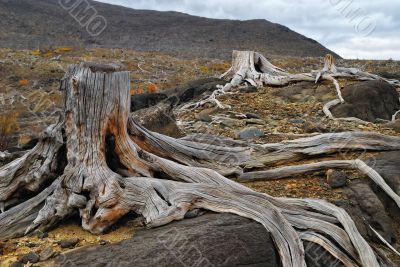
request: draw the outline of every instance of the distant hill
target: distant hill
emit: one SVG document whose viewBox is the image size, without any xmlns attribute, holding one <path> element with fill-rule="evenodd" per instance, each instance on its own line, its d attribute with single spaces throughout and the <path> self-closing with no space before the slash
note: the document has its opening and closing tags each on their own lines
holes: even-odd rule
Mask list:
<svg viewBox="0 0 400 267">
<path fill-rule="evenodd" d="M 52 46 L 104 47 L 111 48 L 127 48 L 142 51 L 159 51 L 187 57 L 230 58 L 232 50 L 257 50 L 269 56 L 277 55 L 305 57 L 321 56 L 327 53 L 334 53 L 315 41 L 297 33 L 284 26 L 264 20 L 241 21 L 209 19 L 176 12 L 163 12 L 144 10 L 138 10 L 92 1 L 88 1 L 107 22 L 107 27 L 98 37 L 93 37 L 69 14 L 68 10 L 62 8 L 59 2 L 76 2 L 78 1 L 55 0 L 0 0 L 0 47 L 19 49 L 30 48 L 40 48 Z"/>
</svg>

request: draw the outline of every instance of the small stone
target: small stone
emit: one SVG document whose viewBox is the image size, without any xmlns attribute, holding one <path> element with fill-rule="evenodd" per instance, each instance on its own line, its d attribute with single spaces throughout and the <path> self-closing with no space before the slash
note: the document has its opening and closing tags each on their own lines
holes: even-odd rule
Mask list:
<svg viewBox="0 0 400 267">
<path fill-rule="evenodd" d="M 71 238 L 73 239 L 68 239 L 59 241 L 58 243 L 61 248 L 73 248 L 79 243 L 79 239 L 77 238 Z"/>
<path fill-rule="evenodd" d="M 291 123 L 296 124 L 302 124 L 306 122 L 302 119 L 292 119 L 288 121 Z"/>
<path fill-rule="evenodd" d="M 257 114 L 251 113 L 247 113 L 245 114 L 248 119 L 261 119 L 261 116 Z"/>
<path fill-rule="evenodd" d="M 303 129 L 305 133 L 323 133 L 327 132 L 327 129 L 323 126 L 317 123 L 312 122 L 308 121 L 306 121 L 303 126 Z"/>
<path fill-rule="evenodd" d="M 105 240 L 101 240 L 100 239 L 99 244 L 103 246 L 109 244 L 110 244 L 110 242 Z"/>
<path fill-rule="evenodd" d="M 246 86 L 248 87 L 241 88 L 240 91 L 242 93 L 254 93 L 258 91 L 257 87 L 253 86 Z"/>
<path fill-rule="evenodd" d="M 233 128 L 240 127 L 245 125 L 245 122 L 241 120 L 234 119 L 228 118 L 219 118 L 219 120 L 222 126 L 227 126 L 225 127 Z"/>
<path fill-rule="evenodd" d="M 31 242 L 27 242 L 26 245 L 26 247 L 32 248 L 37 246 L 37 244 Z"/>
<path fill-rule="evenodd" d="M 39 262 L 40 258 L 37 254 L 33 252 L 28 252 L 30 253 L 21 256 L 19 260 L 22 263 L 27 264 L 28 262 L 31 263 L 35 263 Z"/>
<path fill-rule="evenodd" d="M 12 267 L 24 267 L 24 264 L 20 262 L 14 262 L 9 266 Z"/>
<path fill-rule="evenodd" d="M 40 259 L 41 261 L 45 261 L 50 259 L 56 255 L 56 252 L 50 247 L 48 247 L 44 249 L 40 254 Z"/>
<path fill-rule="evenodd" d="M 211 115 L 218 111 L 218 108 L 209 108 L 211 109 L 206 109 L 202 111 L 199 113 L 195 114 L 195 118 L 198 120 L 205 122 L 212 122 L 212 120 Z"/>
<path fill-rule="evenodd" d="M 342 172 L 335 171 L 330 169 L 330 170 L 327 171 L 327 182 L 330 186 L 332 189 L 343 187 L 346 185 L 348 177 L 346 173 Z"/>
<path fill-rule="evenodd" d="M 37 236 L 39 237 L 37 238 L 43 239 L 48 237 L 49 236 L 47 232 L 38 231 Z"/>
<path fill-rule="evenodd" d="M 248 127 L 250 128 L 246 128 L 238 132 L 237 133 L 237 137 L 241 139 L 251 139 L 255 138 L 262 137 L 265 135 L 263 131 L 255 127 Z"/>
<path fill-rule="evenodd" d="M 243 121 L 245 121 L 247 125 L 251 125 L 251 124 L 255 125 L 253 124 L 263 125 L 265 124 L 264 120 L 260 119 L 246 119 Z"/>
</svg>

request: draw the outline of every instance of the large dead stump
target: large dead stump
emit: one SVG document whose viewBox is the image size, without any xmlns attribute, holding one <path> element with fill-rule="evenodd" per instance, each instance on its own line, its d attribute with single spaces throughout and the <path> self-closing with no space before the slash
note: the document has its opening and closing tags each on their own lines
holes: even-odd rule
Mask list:
<svg viewBox="0 0 400 267">
<path fill-rule="evenodd" d="M 218 212 L 232 213 L 255 220 L 264 226 L 271 234 L 284 266 L 306 266 L 303 241 L 313 242 L 324 248 L 346 265 L 379 266 L 378 259 L 373 250 L 358 232 L 353 221 L 345 211 L 324 201 L 275 198 L 252 190 L 227 178 L 237 178 L 252 168 L 262 169 L 272 163 L 294 161 L 307 157 L 334 153 L 346 147 L 356 150 L 400 150 L 399 138 L 374 134 L 350 133 L 350 137 L 356 137 L 356 141 L 343 146 L 341 142 L 350 138 L 342 134 L 325 135 L 277 144 L 270 144 L 263 146 L 240 143 L 230 140 L 215 138 L 217 144 L 210 143 L 210 138 L 193 141 L 176 139 L 147 131 L 129 117 L 130 104 L 129 91 L 130 80 L 128 72 L 120 71 L 117 66 L 106 66 L 95 64 L 79 64 L 71 67 L 60 85 L 65 93 L 64 113 L 59 123 L 48 128 L 36 147 L 23 156 L 0 169 L 0 202 L 4 213 L 0 214 L 0 240 L 30 232 L 37 228 L 50 227 L 77 210 L 81 214 L 83 228 L 95 233 L 102 232 L 131 210 L 142 215 L 149 226 L 160 226 L 175 220 L 182 220 L 188 211 L 195 209 L 206 209 Z M 376 182 L 400 205 L 399 198 L 377 173 L 360 161 L 333 162 L 335 165 L 358 169 L 367 174 Z M 331 164 L 301 167 L 297 170 L 301 172 L 316 168 L 320 169 Z M 282 174 L 293 173 L 293 169 L 281 171 Z M 255 173 L 259 177 L 267 173 Z"/>
</svg>

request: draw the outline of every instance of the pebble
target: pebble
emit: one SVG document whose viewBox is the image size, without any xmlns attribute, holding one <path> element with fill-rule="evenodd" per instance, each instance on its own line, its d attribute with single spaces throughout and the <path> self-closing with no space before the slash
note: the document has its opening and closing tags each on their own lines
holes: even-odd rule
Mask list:
<svg viewBox="0 0 400 267">
<path fill-rule="evenodd" d="M 323 133 L 327 132 L 327 129 L 323 126 L 317 123 L 312 122 L 308 121 L 306 121 L 303 126 L 303 129 L 305 133 Z"/>
<path fill-rule="evenodd" d="M 57 252 L 56 252 L 50 247 L 48 247 L 44 249 L 40 254 L 40 259 L 41 261 L 45 261 L 50 259 L 54 257 L 55 255 L 56 257 Z"/>
<path fill-rule="evenodd" d="M 78 238 L 71 238 L 73 239 L 68 239 L 59 241 L 58 243 L 61 248 L 74 248 L 76 244 L 80 243 Z"/>
<path fill-rule="evenodd" d="M 265 134 L 263 131 L 255 127 L 248 127 L 250 128 L 246 128 L 236 133 L 237 137 L 241 139 L 251 139 L 259 137 L 263 137 Z"/>
<path fill-rule="evenodd" d="M 335 189 L 336 188 L 340 188 L 346 186 L 347 181 L 348 177 L 346 173 L 332 170 L 328 170 L 327 173 L 327 182 L 331 188 Z"/>
<path fill-rule="evenodd" d="M 258 91 L 257 87 L 253 86 L 246 86 L 248 87 L 240 88 L 240 92 L 243 93 L 254 93 Z"/>
<path fill-rule="evenodd" d="M 27 242 L 26 245 L 26 247 L 32 248 L 37 246 L 37 244 L 31 242 Z"/>
<path fill-rule="evenodd" d="M 247 119 L 243 120 L 245 121 L 247 125 L 254 124 L 263 125 L 265 124 L 264 120 L 260 119 Z"/>
<path fill-rule="evenodd" d="M 33 252 L 29 252 L 28 254 L 22 255 L 20 259 L 18 260 L 22 263 L 27 264 L 28 262 L 31 263 L 35 263 L 39 262 L 40 259 L 39 255 Z"/>
<path fill-rule="evenodd" d="M 48 237 L 50 235 L 46 232 L 38 231 L 37 235 L 39 237 L 37 238 L 43 239 Z"/>
<path fill-rule="evenodd" d="M 110 242 L 105 240 L 101 240 L 100 239 L 99 244 L 103 246 L 109 244 L 110 244 Z"/>
<path fill-rule="evenodd" d="M 218 111 L 220 109 L 216 108 L 209 108 L 211 109 L 206 109 L 202 111 L 199 113 L 195 114 L 195 118 L 198 120 L 205 122 L 212 122 L 212 120 L 211 115 Z"/>
<path fill-rule="evenodd" d="M 247 118 L 248 119 L 262 119 L 260 115 L 252 113 L 247 113 L 245 114 Z"/>
</svg>

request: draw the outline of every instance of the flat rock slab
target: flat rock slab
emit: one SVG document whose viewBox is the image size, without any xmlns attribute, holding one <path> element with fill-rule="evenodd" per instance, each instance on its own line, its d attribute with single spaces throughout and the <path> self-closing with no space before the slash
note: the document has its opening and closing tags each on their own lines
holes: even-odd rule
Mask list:
<svg viewBox="0 0 400 267">
<path fill-rule="evenodd" d="M 385 180 L 390 187 L 394 190 L 396 194 L 400 194 L 400 151 L 393 151 L 391 152 L 384 152 L 368 160 L 367 164 L 376 170 Z M 379 196 L 382 200 L 385 206 L 396 219 L 398 221 L 400 217 L 400 210 L 392 199 L 385 194 L 376 184 L 370 183 L 375 192 L 377 192 Z"/>
<path fill-rule="evenodd" d="M 194 218 L 172 223 L 158 228 L 138 231 L 131 239 L 115 244 L 79 249 L 60 256 L 48 266 L 80 266 L 93 267 L 108 266 L 163 267 L 172 266 L 177 267 L 196 266 L 200 267 L 217 266 L 223 266 L 276 267 L 280 266 L 280 259 L 276 251 L 275 246 L 270 234 L 261 224 L 245 218 L 230 214 L 224 214 L 206 213 L 205 215 Z M 344 266 L 318 245 L 305 242 L 306 260 L 307 266 L 312 267 L 332 266 L 339 267 Z"/>
<path fill-rule="evenodd" d="M 154 229 L 142 230 L 136 233 L 132 239 L 115 244 L 81 249 L 61 256 L 56 259 L 55 265 L 69 264 L 68 266 L 175 266 L 250 266 L 279 266 L 280 262 L 270 235 L 263 226 L 251 220 L 234 215 L 209 213 L 193 219 L 187 219 Z"/>
</svg>

